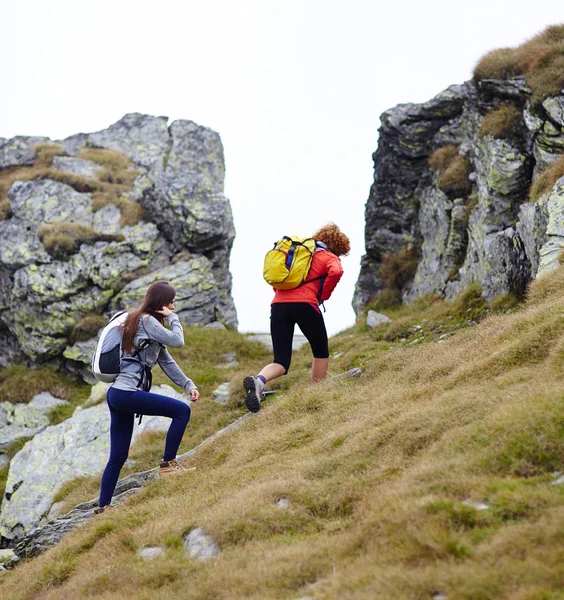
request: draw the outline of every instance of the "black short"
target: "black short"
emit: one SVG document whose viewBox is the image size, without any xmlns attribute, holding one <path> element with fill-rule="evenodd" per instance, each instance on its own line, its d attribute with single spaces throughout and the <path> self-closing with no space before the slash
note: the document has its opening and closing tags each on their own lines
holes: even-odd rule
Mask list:
<svg viewBox="0 0 564 600">
<path fill-rule="evenodd" d="M 292 343 L 296 323 L 309 342 L 314 358 L 328 358 L 329 354 L 327 332 L 322 314 L 314 307 L 308 303 L 296 302 L 294 303 L 276 303 L 271 305 L 271 334 L 274 351 L 274 362 L 282 365 L 288 371 L 291 363 Z"/>
</svg>

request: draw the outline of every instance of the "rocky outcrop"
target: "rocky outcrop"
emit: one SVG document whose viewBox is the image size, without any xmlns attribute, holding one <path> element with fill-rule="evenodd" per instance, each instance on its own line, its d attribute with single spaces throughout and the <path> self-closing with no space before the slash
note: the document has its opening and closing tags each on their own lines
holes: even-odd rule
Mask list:
<svg viewBox="0 0 564 600">
<path fill-rule="evenodd" d="M 20 538 L 33 529 L 47 522 L 56 493 L 64 483 L 80 477 L 98 474 L 104 467 L 109 456 L 110 438 L 109 434 L 110 418 L 108 407 L 104 403 L 88 408 L 78 408 L 71 418 L 57 425 L 44 428 L 15 455 L 11 462 L 0 514 L 0 535 L 10 540 Z M 164 417 L 144 416 L 141 424 L 134 427 L 133 440 L 146 431 L 167 431 L 171 420 Z M 186 397 L 176 392 L 169 386 L 156 386 L 152 391 L 188 402 Z"/>
<path fill-rule="evenodd" d="M 13 542 L 17 556 L 22 557 L 32 557 L 46 550 L 60 541 L 62 537 L 94 516 L 94 510 L 98 505 L 97 499 L 78 505 L 68 513 L 52 519 L 43 525 L 32 530 L 20 540 Z M 158 476 L 158 468 L 143 472 L 135 473 L 120 480 L 116 487 L 112 501 L 112 505 L 118 505 L 128 497 L 138 491 L 149 482 L 155 480 Z M 257 417 L 252 413 L 247 413 L 222 429 L 218 431 L 191 450 L 179 456 L 178 460 L 182 462 L 195 455 L 202 447 L 206 446 L 229 432 L 241 427 L 246 420 Z"/>
<path fill-rule="evenodd" d="M 451 87 L 426 103 L 400 105 L 382 114 L 378 147 L 374 155 L 374 178 L 366 208 L 365 240 L 367 253 L 362 259 L 353 304 L 357 312 L 374 300 L 389 286 L 388 265 L 398 265 L 403 253 L 411 252 L 417 263 L 410 280 L 397 291 L 405 301 L 431 292 L 451 298 L 468 284 L 479 283 L 487 300 L 506 293 L 522 295 L 530 279 L 554 266 L 564 240 L 561 213 L 564 209 L 563 189 L 560 181 L 552 191 L 535 202 L 528 201 L 529 188 L 533 178 L 558 159 L 564 151 L 563 95 L 533 106 L 523 77 L 507 81 L 484 80 Z M 451 147 L 468 170 L 459 169 L 457 187 L 449 187 L 433 162 L 434 152 Z M 507 106 L 520 115 L 519 122 L 501 134 L 488 132 L 483 126 L 485 116 Z"/>
<path fill-rule="evenodd" d="M 130 307 L 141 298 L 147 285 L 158 279 L 166 279 L 178 287 L 177 303 L 182 319 L 189 324 L 203 325 L 218 321 L 230 326 L 237 326 L 237 316 L 231 294 L 231 276 L 228 268 L 230 252 L 235 233 L 229 201 L 223 196 L 224 164 L 222 145 L 218 133 L 189 121 L 175 121 L 169 127 L 166 118 L 130 113 L 106 130 L 90 134 L 78 134 L 60 142 L 62 156 L 56 156 L 49 171 L 41 173 L 39 179 L 15 181 L 8 192 L 10 216 L 0 222 L 0 337 L 10 351 L 0 358 L 6 364 L 24 357 L 35 363 L 55 359 L 88 377 L 85 356 L 89 350 L 75 345 L 70 338 L 74 327 L 85 315 L 98 314 L 107 316 L 118 307 Z M 130 189 L 120 186 L 121 200 L 144 207 L 144 216 L 134 224 L 124 224 L 119 202 L 93 207 L 93 193 L 109 175 L 101 173 L 101 164 L 76 155 L 93 147 L 120 152 L 132 162 L 128 172 L 134 180 Z M 80 244 L 75 253 L 63 258 L 51 254 L 38 234 L 40 226 L 62 224 L 82 225 L 112 238 Z M 0 141 L 0 169 L 34 164 L 36 145 L 50 142 L 45 138 L 17 138 Z M 68 182 L 61 174 L 69 174 Z"/>
<path fill-rule="evenodd" d="M 0 402 L 0 455 L 12 444 L 19 439 L 32 437 L 44 430 L 49 425 L 49 420 L 48 415 L 51 410 L 61 405 L 68 404 L 67 401 L 56 398 L 47 392 L 44 392 L 37 395 L 27 404 L 13 404 L 9 402 Z"/>
</svg>

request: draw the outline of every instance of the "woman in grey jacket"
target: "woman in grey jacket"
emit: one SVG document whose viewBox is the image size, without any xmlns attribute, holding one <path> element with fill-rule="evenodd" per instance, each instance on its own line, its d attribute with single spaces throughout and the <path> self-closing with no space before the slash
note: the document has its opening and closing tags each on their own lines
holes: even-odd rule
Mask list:
<svg viewBox="0 0 564 600">
<path fill-rule="evenodd" d="M 107 400 L 111 416 L 110 436 L 111 440 L 110 457 L 102 478 L 98 512 L 103 512 L 110 503 L 122 467 L 128 456 L 134 424 L 135 414 L 167 416 L 173 418 L 166 438 L 164 455 L 160 467 L 160 477 L 180 472 L 183 468 L 176 462 L 176 454 L 191 414 L 189 405 L 173 398 L 150 393 L 152 367 L 156 362 L 171 380 L 186 391 L 193 402 L 199 398 L 199 392 L 192 380 L 185 375 L 168 352 L 166 346 L 181 347 L 185 344 L 183 330 L 174 309 L 175 290 L 168 282 L 158 281 L 149 286 L 140 309 L 131 311 L 123 327 L 122 338 L 122 356 L 120 364 L 120 373 L 108 391 Z M 166 317 L 171 330 L 163 326 Z"/>
</svg>

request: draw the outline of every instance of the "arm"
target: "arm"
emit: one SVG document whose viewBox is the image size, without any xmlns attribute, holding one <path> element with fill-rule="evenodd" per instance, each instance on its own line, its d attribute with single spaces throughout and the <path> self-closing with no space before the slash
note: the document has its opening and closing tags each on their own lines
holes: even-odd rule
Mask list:
<svg viewBox="0 0 564 600">
<path fill-rule="evenodd" d="M 162 346 L 157 361 L 165 374 L 176 384 L 183 388 L 188 394 L 193 390 L 197 390 L 197 388 L 193 381 L 184 374 L 166 348 Z"/>
<path fill-rule="evenodd" d="M 176 314 L 170 313 L 167 317 L 171 330 L 166 329 L 158 320 L 151 316 L 147 318 L 143 317 L 142 325 L 149 339 L 171 347 L 178 348 L 184 346 L 184 336 L 183 329 Z"/>
<path fill-rule="evenodd" d="M 328 253 L 329 257 L 327 264 L 327 272 L 323 287 L 321 299 L 323 301 L 328 300 L 340 279 L 343 273 L 340 259 L 335 255 L 331 253 Z"/>
</svg>

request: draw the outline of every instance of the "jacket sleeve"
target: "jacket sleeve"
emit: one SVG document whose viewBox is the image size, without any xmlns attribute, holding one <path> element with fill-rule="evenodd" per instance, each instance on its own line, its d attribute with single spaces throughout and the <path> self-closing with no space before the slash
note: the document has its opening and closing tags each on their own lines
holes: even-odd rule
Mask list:
<svg viewBox="0 0 564 600">
<path fill-rule="evenodd" d="M 165 347 L 161 347 L 161 349 L 157 361 L 159 365 L 172 382 L 181 387 L 188 393 L 197 387 L 192 380 L 185 375 Z"/>
<path fill-rule="evenodd" d="M 177 315 L 172 313 L 167 317 L 171 329 L 169 330 L 160 324 L 158 320 L 151 316 L 142 320 L 142 327 L 150 340 L 155 341 L 170 347 L 179 348 L 184 346 L 184 335 L 182 326 Z"/>
<path fill-rule="evenodd" d="M 328 253 L 329 257 L 327 264 L 327 271 L 321 296 L 321 301 L 325 301 L 329 299 L 332 293 L 342 276 L 343 271 L 340 259 L 335 255 L 331 253 Z"/>
</svg>

